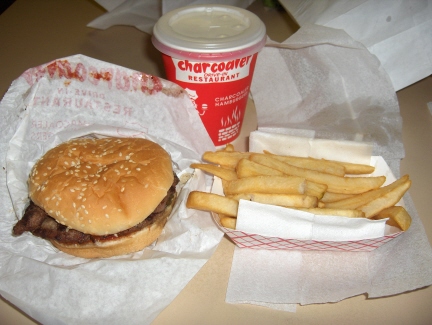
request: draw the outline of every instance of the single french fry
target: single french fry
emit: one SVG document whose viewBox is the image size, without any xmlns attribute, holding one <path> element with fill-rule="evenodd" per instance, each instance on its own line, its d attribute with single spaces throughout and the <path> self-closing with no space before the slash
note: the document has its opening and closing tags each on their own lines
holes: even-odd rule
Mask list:
<svg viewBox="0 0 432 325">
<path fill-rule="evenodd" d="M 336 161 L 332 160 L 326 160 L 322 159 L 325 161 L 335 162 L 342 165 L 345 169 L 345 174 L 359 175 L 364 174 L 370 174 L 374 172 L 375 168 L 376 167 L 368 165 L 352 163 Z"/>
<path fill-rule="evenodd" d="M 235 168 L 239 160 L 243 158 L 247 158 L 251 155 L 250 154 L 249 152 L 242 152 L 232 151 L 234 152 L 226 151 L 218 151 L 214 152 L 210 151 L 208 151 L 203 154 L 202 158 L 206 161 L 215 164 L 225 167 L 230 168 Z"/>
<path fill-rule="evenodd" d="M 328 187 L 327 185 L 318 183 L 308 180 L 307 179 L 305 183 L 306 185 L 305 190 L 305 194 L 308 195 L 318 197 L 316 198 L 320 200 L 322 198 Z"/>
<path fill-rule="evenodd" d="M 231 152 L 235 151 L 234 146 L 231 144 L 227 144 L 224 150 L 226 151 L 230 151 Z"/>
<path fill-rule="evenodd" d="M 348 209 L 338 209 L 316 208 L 301 208 L 298 210 L 306 211 L 312 213 L 316 215 L 323 215 L 338 216 L 342 216 L 352 218 L 365 218 L 365 214 L 364 212 L 360 210 Z"/>
<path fill-rule="evenodd" d="M 381 211 L 398 203 L 403 196 L 410 187 L 411 185 L 411 180 L 407 180 L 407 181 L 401 184 L 389 192 L 379 197 L 358 208 L 365 213 L 366 218 L 371 218 L 380 213 Z"/>
<path fill-rule="evenodd" d="M 318 197 L 301 194 L 279 194 L 257 193 L 240 193 L 238 194 L 230 195 L 229 197 L 237 200 L 241 199 L 251 201 L 265 204 L 281 206 L 286 207 L 303 207 L 307 208 L 316 207 L 318 202 Z"/>
<path fill-rule="evenodd" d="M 234 217 L 227 216 L 222 214 L 219 214 L 219 216 L 220 222 L 223 227 L 232 229 L 236 229 L 236 220 L 238 220 Z"/>
<path fill-rule="evenodd" d="M 221 180 L 223 193 L 226 194 L 227 188 L 230 182 L 231 181 L 229 181 L 222 179 Z"/>
<path fill-rule="evenodd" d="M 219 178 L 224 179 L 230 181 L 236 179 L 237 179 L 237 175 L 234 169 L 224 167 L 211 164 L 192 163 L 190 166 L 192 168 L 199 169 L 219 177 Z"/>
<path fill-rule="evenodd" d="M 404 207 L 400 206 L 392 206 L 390 207 L 385 209 L 380 212 L 375 216 L 372 218 L 376 220 L 388 218 L 387 224 L 397 227 L 404 231 L 408 230 L 411 224 L 411 217 Z"/>
<path fill-rule="evenodd" d="M 186 206 L 187 208 L 214 212 L 224 214 L 231 217 L 237 216 L 238 205 L 238 201 L 227 197 L 211 193 L 196 191 L 191 191 L 187 199 Z"/>
<path fill-rule="evenodd" d="M 285 174 L 275 169 L 256 163 L 248 159 L 242 158 L 238 163 L 236 167 L 237 178 L 241 178 L 255 176 L 281 176 L 285 175 Z"/>
<path fill-rule="evenodd" d="M 229 195 L 241 193 L 254 193 L 252 192 L 261 193 L 286 194 L 304 194 L 305 190 L 305 180 L 304 178 L 289 176 L 256 176 L 252 177 L 248 177 L 230 181 L 225 188 L 225 195 Z"/>
<path fill-rule="evenodd" d="M 334 202 L 354 196 L 354 194 L 348 194 L 334 193 L 326 191 L 321 199 L 321 202 L 326 203 Z"/>
<path fill-rule="evenodd" d="M 314 170 L 334 175 L 339 176 L 344 176 L 346 172 L 344 166 L 334 161 L 325 160 L 308 157 L 285 156 L 272 154 L 266 151 L 263 152 L 272 156 L 272 157 L 289 164 L 298 167 Z"/>
<path fill-rule="evenodd" d="M 326 208 L 351 209 L 356 209 L 363 205 L 367 204 L 367 203 L 380 197 L 391 191 L 409 180 L 409 175 L 404 175 L 404 176 L 386 186 L 373 190 L 356 195 L 337 201 L 325 203 Z"/>
</svg>

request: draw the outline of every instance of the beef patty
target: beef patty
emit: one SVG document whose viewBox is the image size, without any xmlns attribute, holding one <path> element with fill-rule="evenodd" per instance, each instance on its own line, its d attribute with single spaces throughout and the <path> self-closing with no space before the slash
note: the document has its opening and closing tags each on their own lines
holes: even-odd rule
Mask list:
<svg viewBox="0 0 432 325">
<path fill-rule="evenodd" d="M 140 223 L 130 228 L 115 234 L 110 234 L 102 236 L 86 234 L 76 230 L 67 227 L 59 223 L 42 209 L 31 201 L 29 205 L 26 209 L 23 218 L 19 220 L 13 228 L 13 235 L 18 236 L 27 231 L 31 232 L 33 235 L 50 240 L 55 240 L 60 243 L 67 244 L 85 244 L 91 242 L 102 242 L 119 238 L 129 235 L 137 231 L 141 230 L 157 221 L 164 216 L 165 208 L 170 205 L 176 194 L 176 186 L 179 180 L 174 173 L 174 181 L 165 197 L 151 214 L 144 220 Z"/>
</svg>

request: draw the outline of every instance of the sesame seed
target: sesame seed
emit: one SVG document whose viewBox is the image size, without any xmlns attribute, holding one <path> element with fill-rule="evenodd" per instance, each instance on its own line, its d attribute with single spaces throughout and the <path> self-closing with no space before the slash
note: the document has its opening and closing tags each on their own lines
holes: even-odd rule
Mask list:
<svg viewBox="0 0 432 325">
<path fill-rule="evenodd" d="M 75 190 L 71 188 L 70 191 L 71 192 L 75 192 Z"/>
<path fill-rule="evenodd" d="M 104 215 L 106 216 L 104 217 L 109 218 L 109 215 L 107 214 Z"/>
<path fill-rule="evenodd" d="M 105 205 L 101 208 L 104 209 L 108 208 L 107 207 L 107 205 Z"/>
</svg>

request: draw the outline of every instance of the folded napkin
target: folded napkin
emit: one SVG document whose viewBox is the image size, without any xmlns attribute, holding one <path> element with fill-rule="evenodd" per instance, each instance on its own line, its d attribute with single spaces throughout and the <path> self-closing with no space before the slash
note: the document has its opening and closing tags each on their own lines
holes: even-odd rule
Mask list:
<svg viewBox="0 0 432 325">
<path fill-rule="evenodd" d="M 364 218 L 352 218 L 336 216 L 318 215 L 303 211 L 271 205 L 262 204 L 255 202 L 244 200 L 240 200 L 236 225 L 236 229 L 247 233 L 258 234 L 265 236 L 289 239 L 329 241 L 350 241 L 382 237 L 385 233 L 385 224 L 387 219 L 377 220 L 371 220 Z"/>
</svg>

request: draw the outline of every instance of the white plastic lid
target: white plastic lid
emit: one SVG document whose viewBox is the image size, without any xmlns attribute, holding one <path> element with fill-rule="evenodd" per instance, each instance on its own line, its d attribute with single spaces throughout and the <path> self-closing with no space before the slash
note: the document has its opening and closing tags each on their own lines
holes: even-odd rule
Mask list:
<svg viewBox="0 0 432 325">
<path fill-rule="evenodd" d="M 180 59 L 204 59 L 209 60 L 230 59 L 258 52 L 264 46 L 266 39 L 266 29 L 264 23 L 254 14 L 244 9 L 225 5 L 197 5 L 179 8 L 163 15 L 154 26 L 152 40 L 155 47 L 161 52 Z"/>
</svg>

